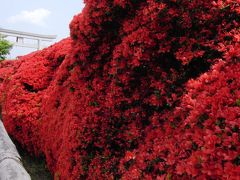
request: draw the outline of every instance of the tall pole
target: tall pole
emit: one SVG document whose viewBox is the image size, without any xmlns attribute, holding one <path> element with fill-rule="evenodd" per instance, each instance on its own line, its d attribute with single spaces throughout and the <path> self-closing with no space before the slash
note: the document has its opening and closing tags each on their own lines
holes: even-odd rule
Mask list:
<svg viewBox="0 0 240 180">
<path fill-rule="evenodd" d="M 41 48 L 41 40 L 40 39 L 36 40 L 38 41 L 38 48 L 36 49 L 40 50 Z"/>
</svg>

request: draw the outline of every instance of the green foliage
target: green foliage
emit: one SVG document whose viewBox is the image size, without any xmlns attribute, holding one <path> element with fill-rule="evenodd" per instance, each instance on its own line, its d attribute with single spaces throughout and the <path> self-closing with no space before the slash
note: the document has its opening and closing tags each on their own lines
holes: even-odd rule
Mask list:
<svg viewBox="0 0 240 180">
<path fill-rule="evenodd" d="M 240 99 L 237 99 L 236 101 L 236 105 L 240 107 Z"/>
<path fill-rule="evenodd" d="M 9 54 L 12 47 L 12 44 L 8 41 L 4 39 L 1 39 L 0 37 L 0 60 L 4 60 L 5 59 L 7 54 Z"/>
</svg>

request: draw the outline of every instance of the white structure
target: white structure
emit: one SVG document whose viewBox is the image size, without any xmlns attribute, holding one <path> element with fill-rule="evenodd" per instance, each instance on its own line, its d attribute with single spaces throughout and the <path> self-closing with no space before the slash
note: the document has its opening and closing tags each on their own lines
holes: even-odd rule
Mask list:
<svg viewBox="0 0 240 180">
<path fill-rule="evenodd" d="M 24 168 L 21 162 L 21 159 L 15 146 L 8 135 L 0 118 L 0 180 L 31 180 L 31 178 L 30 176 Z"/>
<path fill-rule="evenodd" d="M 45 47 L 42 44 L 42 42 L 52 42 L 58 36 L 54 35 L 44 35 L 31 33 L 19 31 L 6 29 L 0 28 L 0 37 L 14 37 L 15 40 L 10 42 L 14 43 L 13 44 L 13 45 L 22 47 L 33 48 L 39 50 Z M 24 41 L 26 40 L 31 40 L 36 42 L 34 43 L 28 43 Z"/>
</svg>

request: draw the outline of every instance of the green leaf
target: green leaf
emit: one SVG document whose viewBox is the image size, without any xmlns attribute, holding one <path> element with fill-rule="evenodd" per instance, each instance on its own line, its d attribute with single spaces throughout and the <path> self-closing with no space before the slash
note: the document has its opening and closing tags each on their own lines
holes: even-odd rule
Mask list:
<svg viewBox="0 0 240 180">
<path fill-rule="evenodd" d="M 8 41 L 4 39 L 2 39 L 1 35 L 0 38 L 0 60 L 3 60 L 7 57 L 5 56 L 9 54 L 11 49 L 13 45 Z"/>
<path fill-rule="evenodd" d="M 71 87 L 70 88 L 70 92 L 74 92 L 75 90 L 75 88 Z"/>
<path fill-rule="evenodd" d="M 236 101 L 236 105 L 240 107 L 240 99 L 237 99 Z"/>
</svg>

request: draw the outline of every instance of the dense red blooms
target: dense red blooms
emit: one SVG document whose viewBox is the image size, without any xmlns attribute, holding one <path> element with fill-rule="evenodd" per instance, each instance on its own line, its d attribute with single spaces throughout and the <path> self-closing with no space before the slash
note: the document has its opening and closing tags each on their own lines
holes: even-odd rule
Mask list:
<svg viewBox="0 0 240 180">
<path fill-rule="evenodd" d="M 7 129 L 9 133 L 14 135 L 14 137 L 24 146 L 35 153 L 39 153 L 40 138 L 39 135 L 39 123 L 41 123 L 42 115 L 41 106 L 42 108 L 42 99 L 58 67 L 62 62 L 67 54 L 70 47 L 71 41 L 69 38 L 60 42 L 53 46 L 38 52 L 35 52 L 25 56 L 19 57 L 19 60 L 13 61 L 8 61 L 1 63 L 2 68 L 1 69 L 1 78 L 3 82 L 1 85 L 1 93 L 2 115 Z M 64 48 L 60 51 L 59 50 L 60 48 Z"/>
<path fill-rule="evenodd" d="M 74 17 L 70 25 L 71 37 L 46 49 L 24 56 L 13 62 L 8 61 L 0 64 L 1 96 L 2 116 L 8 132 L 31 152 L 45 155 L 49 168 L 53 173 L 55 179 L 201 179 L 235 179 L 240 177 L 240 133 L 240 95 L 239 86 L 240 66 L 239 1 L 226 0 L 206 1 L 172 0 L 168 1 L 146 0 L 121 0 L 107 1 L 85 0 L 86 5 L 82 13 Z"/>
</svg>

